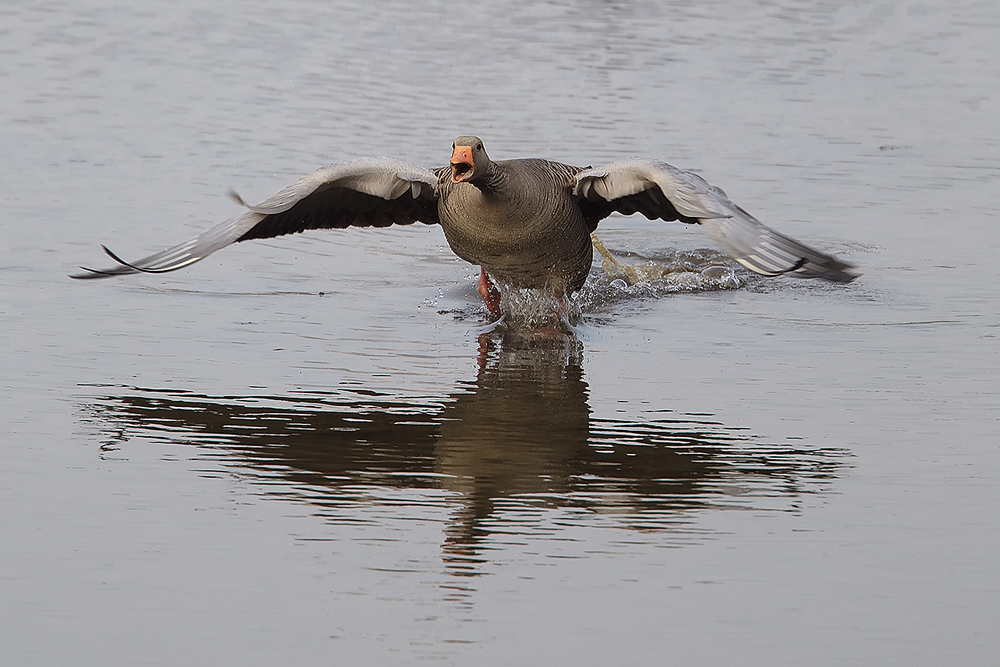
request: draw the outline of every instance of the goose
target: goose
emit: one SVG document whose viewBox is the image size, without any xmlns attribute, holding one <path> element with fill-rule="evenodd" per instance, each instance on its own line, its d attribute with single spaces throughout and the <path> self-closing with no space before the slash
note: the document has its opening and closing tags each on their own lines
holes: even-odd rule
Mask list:
<svg viewBox="0 0 1000 667">
<path fill-rule="evenodd" d="M 538 158 L 492 161 L 478 136 L 461 136 L 454 140 L 449 166 L 429 169 L 382 156 L 334 163 L 305 176 L 259 204 L 248 205 L 234 192 L 230 193 L 247 211 L 186 241 L 133 262 L 126 261 L 104 246 L 117 265 L 107 269 L 86 269 L 70 277 L 88 279 L 138 273 L 162 273 L 182 269 L 233 243 L 325 228 L 376 227 L 416 223 L 439 224 L 452 251 L 462 259 L 480 267 L 479 291 L 491 316 L 502 315 L 499 285 L 544 290 L 561 297 L 581 290 L 593 263 L 592 235 L 600 221 L 615 213 L 701 225 L 724 252 L 748 269 L 765 276 L 787 275 L 848 283 L 860 275 L 854 267 L 767 227 L 698 175 L 655 159 L 624 159 L 597 167 L 580 167 Z"/>
</svg>

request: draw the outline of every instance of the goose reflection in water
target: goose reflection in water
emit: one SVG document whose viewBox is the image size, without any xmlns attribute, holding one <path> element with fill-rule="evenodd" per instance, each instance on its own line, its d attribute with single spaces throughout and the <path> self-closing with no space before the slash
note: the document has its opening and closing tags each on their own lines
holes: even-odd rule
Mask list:
<svg viewBox="0 0 1000 667">
<path fill-rule="evenodd" d="M 362 388 L 276 397 L 210 397 L 175 391 L 131 389 L 120 395 L 101 398 L 88 410 L 99 428 L 123 441 L 135 435 L 196 444 L 211 458 L 221 457 L 259 479 L 265 493 L 306 500 L 331 521 L 355 521 L 351 508 L 394 492 L 392 503 L 399 506 L 409 489 L 415 514 L 424 515 L 418 506 L 436 503 L 449 511 L 443 557 L 460 574 L 476 574 L 475 565 L 488 541 L 500 534 L 529 534 L 547 521 L 546 510 L 561 511 L 559 524 L 578 516 L 581 522 L 608 521 L 631 530 L 692 531 L 698 512 L 714 508 L 745 508 L 796 511 L 804 496 L 823 491 L 845 460 L 843 450 L 765 443 L 741 429 L 728 428 L 708 418 L 657 411 L 642 420 L 620 420 L 593 416 L 581 365 L 582 345 L 574 336 L 556 332 L 542 334 L 498 330 L 481 336 L 476 381 L 461 383 L 450 396 L 422 402 L 402 402 Z M 411 491 L 435 490 L 437 499 Z"/>
</svg>

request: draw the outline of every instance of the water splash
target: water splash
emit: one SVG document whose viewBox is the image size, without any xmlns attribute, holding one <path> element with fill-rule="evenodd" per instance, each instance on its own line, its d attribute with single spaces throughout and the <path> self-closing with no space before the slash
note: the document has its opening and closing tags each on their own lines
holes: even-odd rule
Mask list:
<svg viewBox="0 0 1000 667">
<path fill-rule="evenodd" d="M 595 246 L 603 257 L 601 270 L 594 270 L 578 296 L 579 304 L 584 312 L 599 310 L 609 305 L 627 300 L 660 298 L 677 293 L 691 293 L 738 289 L 747 285 L 749 281 L 744 270 L 737 266 L 723 253 L 709 249 L 687 250 L 670 250 L 653 257 L 646 257 L 633 253 L 620 253 L 625 257 L 637 258 L 642 262 L 627 262 L 613 255 L 595 238 Z"/>
<path fill-rule="evenodd" d="M 558 295 L 546 290 L 529 289 L 500 285 L 500 305 L 505 314 L 497 324 L 505 329 L 534 329 L 570 332 L 578 325 L 584 313 L 600 311 L 610 306 L 627 301 L 657 299 L 674 294 L 738 289 L 748 284 L 744 271 L 727 260 L 725 256 L 711 250 L 673 251 L 668 256 L 645 260 L 642 264 L 628 264 L 629 272 L 625 273 L 621 267 L 605 260 L 603 269 L 594 269 L 581 291 L 571 295 Z"/>
<path fill-rule="evenodd" d="M 501 284 L 499 286 L 501 297 L 501 309 L 505 313 L 500 323 L 505 329 L 528 329 L 546 331 L 571 332 L 581 319 L 582 311 L 579 295 L 558 294 L 542 289 L 519 288 Z"/>
<path fill-rule="evenodd" d="M 528 331 L 572 333 L 585 313 L 601 311 L 611 305 L 626 301 L 655 299 L 679 293 L 691 293 L 738 289 L 747 285 L 750 279 L 742 268 L 737 266 L 723 253 L 709 249 L 687 250 L 669 250 L 650 258 L 634 253 L 619 253 L 624 256 L 642 261 L 628 262 L 611 254 L 596 237 L 594 244 L 604 259 L 601 268 L 595 267 L 581 291 L 571 295 L 553 293 L 549 290 L 523 288 L 497 283 L 503 317 L 494 324 L 505 331 Z"/>
</svg>

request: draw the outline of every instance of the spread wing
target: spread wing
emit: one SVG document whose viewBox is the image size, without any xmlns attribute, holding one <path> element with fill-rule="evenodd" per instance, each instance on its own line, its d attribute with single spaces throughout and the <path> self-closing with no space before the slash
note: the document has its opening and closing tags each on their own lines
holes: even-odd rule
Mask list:
<svg viewBox="0 0 1000 667">
<path fill-rule="evenodd" d="M 576 174 L 575 193 L 592 226 L 613 212 L 626 214 L 641 213 L 650 219 L 678 220 L 687 223 L 700 223 L 723 250 L 744 266 L 758 273 L 769 276 L 788 274 L 804 277 L 818 277 L 837 282 L 850 282 L 859 275 L 852 266 L 807 246 L 766 226 L 730 200 L 722 190 L 711 185 L 698 175 L 656 160 L 630 159 L 611 163 L 602 167 L 585 169 Z"/>
<path fill-rule="evenodd" d="M 438 224 L 437 201 L 438 172 L 389 158 L 372 158 L 331 164 L 297 181 L 241 215 L 209 229 L 194 238 L 133 262 L 125 262 L 105 247 L 105 252 L 120 264 L 110 269 L 98 270 L 84 268 L 85 273 L 73 274 L 73 278 L 87 279 L 142 272 L 160 273 L 176 270 L 192 264 L 233 243 L 250 239 L 267 238 L 313 229 L 358 226 L 386 227 L 395 224 L 410 224 L 418 221 L 430 224 Z"/>
</svg>

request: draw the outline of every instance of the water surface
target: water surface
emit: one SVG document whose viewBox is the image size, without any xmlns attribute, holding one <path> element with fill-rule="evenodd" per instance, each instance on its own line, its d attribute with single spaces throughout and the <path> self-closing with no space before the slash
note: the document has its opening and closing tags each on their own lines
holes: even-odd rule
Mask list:
<svg viewBox="0 0 1000 667">
<path fill-rule="evenodd" d="M 1000 618 L 998 304 L 995 285 L 998 125 L 995 3 L 970 1 L 939 8 L 917 2 L 499 3 L 156 3 L 122 8 L 90 0 L 71 3 L 8 2 L 0 12 L 0 165 L 2 401 L 0 659 L 4 664 L 601 664 L 992 664 Z M 583 322 L 567 335 L 539 335 L 489 325 L 474 288 L 479 271 L 454 257 L 434 226 L 318 233 L 238 245 L 174 275 L 79 283 L 65 274 L 101 262 L 100 242 L 131 258 L 147 254 L 235 213 L 227 187 L 255 201 L 329 161 L 384 154 L 432 167 L 445 164 L 454 135 L 483 136 L 494 159 L 535 155 L 583 165 L 643 154 L 698 171 L 767 224 L 860 265 L 865 275 L 849 286 L 752 276 L 731 264 L 732 282 L 679 286 L 662 281 L 625 289 L 596 270 L 582 300 Z M 617 216 L 599 228 L 607 248 L 631 262 L 721 261 L 699 229 Z"/>
</svg>

